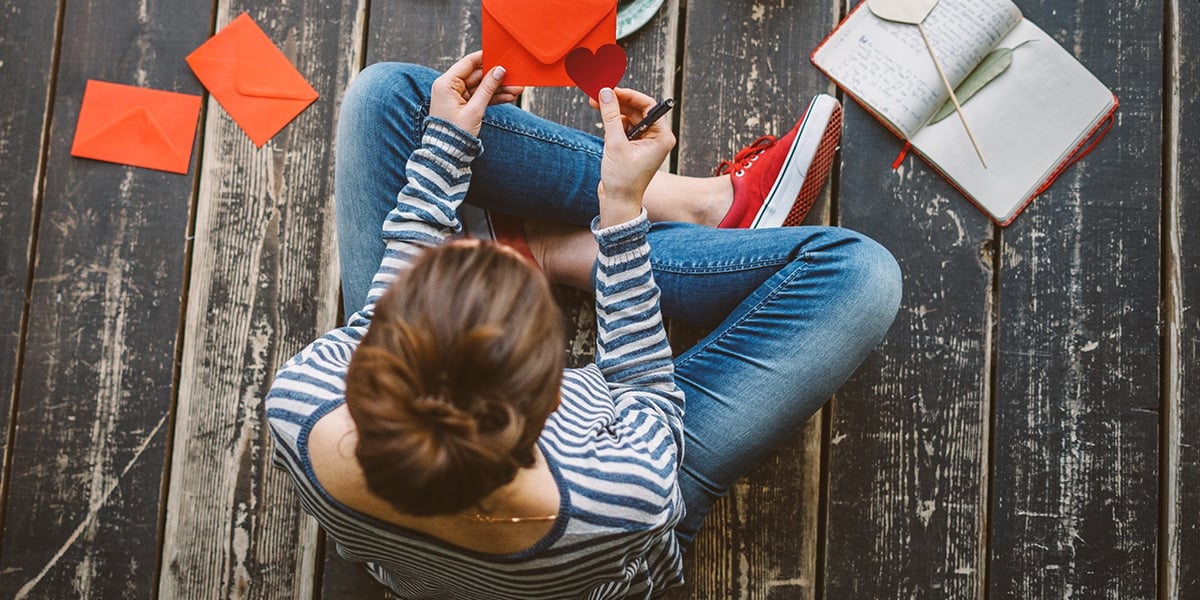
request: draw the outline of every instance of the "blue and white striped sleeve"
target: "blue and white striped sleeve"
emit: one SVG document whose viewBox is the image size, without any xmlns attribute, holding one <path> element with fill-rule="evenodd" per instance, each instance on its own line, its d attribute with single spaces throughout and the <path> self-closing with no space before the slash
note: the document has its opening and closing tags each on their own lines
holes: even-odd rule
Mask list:
<svg viewBox="0 0 1200 600">
<path fill-rule="evenodd" d="M 620 409 L 623 403 L 636 402 L 649 407 L 665 421 L 675 437 L 678 451 L 682 452 L 682 421 L 685 405 L 683 392 L 675 385 L 673 360 L 660 309 L 660 291 L 653 277 L 649 260 L 649 245 L 645 237 L 650 225 L 644 209 L 641 216 L 629 222 L 599 230 L 599 218 L 593 221 L 592 228 L 599 246 L 598 266 L 596 278 L 597 363 Z"/>
<path fill-rule="evenodd" d="M 348 325 L 365 325 L 373 314 L 374 306 L 400 272 L 409 267 L 425 248 L 439 244 L 449 237 L 463 230 L 457 211 L 465 198 L 471 177 L 470 164 L 484 149 L 478 138 L 448 122 L 435 117 L 428 117 L 420 148 L 411 155 L 406 166 L 407 185 L 398 193 L 397 205 L 388 215 L 382 226 L 382 237 L 385 243 L 384 257 L 368 291 L 366 306 L 348 319 Z"/>
<path fill-rule="evenodd" d="M 274 455 L 275 463 L 282 466 L 287 462 L 299 464 L 299 434 L 305 423 L 319 411 L 325 411 L 340 403 L 344 397 L 346 371 L 352 354 L 365 332 L 365 328 L 348 326 L 331 331 L 310 344 L 281 367 L 277 373 L 264 402 L 267 420 L 276 441 Z"/>
</svg>

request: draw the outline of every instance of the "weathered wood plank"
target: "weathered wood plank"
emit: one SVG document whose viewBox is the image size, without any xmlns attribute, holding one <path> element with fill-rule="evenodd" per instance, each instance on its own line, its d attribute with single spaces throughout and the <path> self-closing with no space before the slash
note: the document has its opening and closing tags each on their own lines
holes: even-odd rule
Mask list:
<svg viewBox="0 0 1200 600">
<path fill-rule="evenodd" d="M 17 391 L 21 320 L 24 311 L 35 221 L 41 199 L 40 189 L 44 154 L 43 140 L 50 122 L 50 99 L 55 48 L 58 38 L 58 3 L 3 0 L 0 4 L 0 12 L 4 17 L 0 22 L 0 89 L 28 91 L 20 94 L 7 94 L 0 116 L 0 458 L 8 455 L 8 429 Z M 0 468 L 0 490 L 4 489 L 8 473 Z"/>
<path fill-rule="evenodd" d="M 889 249 L 898 260 L 904 275 L 904 293 L 899 313 L 883 343 L 835 397 L 832 407 L 828 469 L 829 479 L 824 592 L 830 598 L 982 598 L 988 416 L 988 370 L 992 273 L 993 233 L 989 220 L 920 160 L 911 156 L 894 172 L 889 165 L 902 144 L 858 105 L 847 103 L 838 206 L 842 225 L 868 234 Z"/>
<path fill-rule="evenodd" d="M 70 158 L 69 151 L 86 79 L 92 78 L 195 94 L 201 89 L 184 64 L 184 56 L 207 36 L 210 6 L 185 0 L 167 0 L 151 3 L 123 0 L 98 4 L 70 3 L 66 14 L 53 117 L 25 360 L 21 386 L 0 568 L 0 596 L 48 598 L 146 598 L 153 597 L 168 422 L 171 403 L 193 177 Z"/>
<path fill-rule="evenodd" d="M 338 284 L 333 202 L 333 144 L 336 109 L 343 90 L 360 63 L 364 2 L 233 0 L 218 4 L 218 29 L 246 10 L 322 96 L 266 145 L 258 149 L 213 99 L 205 139 L 205 161 L 201 179 L 181 378 L 159 593 L 162 598 L 313 598 L 316 579 L 318 534 L 315 522 L 301 513 L 289 478 L 270 466 L 272 444 L 260 404 L 279 365 L 337 323 Z"/>
<path fill-rule="evenodd" d="M 404 2 L 372 2 L 370 8 L 366 63 L 396 61 L 422 64 L 443 70 L 464 55 L 481 47 L 479 5 L 478 0 L 412 0 Z M 330 599 L 351 598 L 392 598 L 390 592 L 368 575 L 361 566 L 348 564 L 335 553 L 333 541 L 326 538 L 321 597 Z"/>
<path fill-rule="evenodd" d="M 1175 131 L 1175 138 L 1168 141 L 1168 199 L 1172 204 L 1168 209 L 1168 278 L 1165 319 L 1170 329 L 1167 337 L 1174 360 L 1165 367 L 1164 395 L 1169 397 L 1165 449 L 1169 467 L 1162 476 L 1169 478 L 1164 508 L 1168 511 L 1164 534 L 1169 544 L 1164 549 L 1164 600 L 1185 600 L 1200 590 L 1200 205 L 1200 42 L 1193 33 L 1200 27 L 1200 5 L 1193 2 L 1167 2 L 1168 10 L 1172 10 L 1173 27 L 1167 29 L 1173 41 L 1169 81 L 1175 85 L 1166 92 L 1174 95 L 1168 131 Z"/>
<path fill-rule="evenodd" d="M 808 3 L 732 3 L 705 0 L 686 3 L 682 84 L 678 118 L 678 173 L 701 176 L 764 133 L 783 134 L 793 125 L 813 94 L 833 89 L 804 57 L 834 25 L 840 9 L 836 2 Z M 814 598 L 816 593 L 821 417 L 812 418 L 794 440 L 735 486 L 729 497 L 716 505 L 687 559 L 688 586 L 672 596 L 680 598 Z M 676 331 L 672 332 L 672 344 L 680 349 L 699 339 L 699 332 Z M 811 212 L 810 223 L 828 215 L 823 205 Z"/>
<path fill-rule="evenodd" d="M 1118 94 L 1122 105 L 1114 129 L 1093 153 L 1068 172 L 1002 234 L 993 474 L 991 524 L 990 595 L 997 598 L 1109 597 L 1126 599 L 1153 598 L 1156 594 L 1158 505 L 1160 220 L 1162 158 L 1163 8 L 1161 4 L 1024 2 L 1025 15 L 1061 42 Z"/>
<path fill-rule="evenodd" d="M 426 65 L 439 70 L 447 68 L 464 55 L 481 48 L 480 5 L 477 0 L 413 0 L 403 3 L 372 3 L 370 14 L 370 29 L 368 33 L 367 62 L 398 61 Z"/>
</svg>

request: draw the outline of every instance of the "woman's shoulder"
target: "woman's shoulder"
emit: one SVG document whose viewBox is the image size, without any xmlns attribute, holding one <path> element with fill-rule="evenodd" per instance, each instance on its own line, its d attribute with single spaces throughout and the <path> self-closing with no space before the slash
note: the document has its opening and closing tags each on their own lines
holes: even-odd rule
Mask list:
<svg viewBox="0 0 1200 600">
<path fill-rule="evenodd" d="M 356 427 L 347 407 L 344 403 L 318 418 L 312 425 L 306 437 L 304 451 L 307 455 L 314 480 L 310 482 L 327 496 L 354 512 L 388 522 L 396 521 L 400 514 L 385 501 L 369 492 L 366 477 L 355 455 L 357 440 Z"/>
<path fill-rule="evenodd" d="M 318 338 L 301 350 L 281 368 L 281 373 L 290 369 L 310 369 L 331 370 L 343 374 L 351 359 L 353 353 L 367 332 L 366 324 L 362 325 L 340 327 L 332 330 Z"/>
<path fill-rule="evenodd" d="M 662 451 L 662 445 L 672 437 L 662 435 L 666 424 L 646 412 L 644 404 L 615 399 L 598 366 L 593 364 L 581 369 L 569 369 L 565 371 L 559 407 L 548 418 L 542 437 L 551 446 L 560 450 L 560 461 L 596 470 L 595 460 L 603 463 L 601 469 L 616 468 L 630 460 L 634 462 L 657 461 Z"/>
<path fill-rule="evenodd" d="M 340 402 L 344 396 L 345 376 L 351 357 L 365 333 L 365 327 L 343 327 L 331 331 L 309 344 L 282 365 L 276 373 L 265 399 L 268 418 L 283 417 L 290 421 L 299 423 L 330 402 Z"/>
<path fill-rule="evenodd" d="M 548 421 L 561 424 L 575 431 L 587 430 L 611 421 L 614 417 L 614 405 L 606 383 L 598 367 L 594 363 L 581 368 L 565 369 L 558 408 L 552 413 Z"/>
<path fill-rule="evenodd" d="M 322 416 L 313 423 L 307 437 L 306 449 L 314 472 L 323 488 L 334 497 L 339 499 L 345 496 L 345 491 L 355 489 L 360 484 L 365 488 L 365 479 L 354 455 L 354 446 L 356 441 L 354 424 L 345 403 Z"/>
</svg>

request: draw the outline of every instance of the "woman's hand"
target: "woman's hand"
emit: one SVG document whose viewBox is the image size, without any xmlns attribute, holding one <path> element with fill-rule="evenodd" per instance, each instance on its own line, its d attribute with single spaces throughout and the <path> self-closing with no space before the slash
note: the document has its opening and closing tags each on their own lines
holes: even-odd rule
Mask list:
<svg viewBox="0 0 1200 600">
<path fill-rule="evenodd" d="M 636 140 L 627 140 L 626 130 L 639 122 L 656 103 L 654 99 L 637 91 L 620 88 L 613 90 L 606 88 L 600 91 L 598 104 L 602 117 L 604 129 L 604 151 L 601 166 L 601 181 L 598 187 L 601 227 L 608 227 L 632 220 L 641 214 L 643 193 L 674 145 L 675 139 L 666 119 L 661 119 L 649 127 L 644 135 Z"/>
<path fill-rule="evenodd" d="M 523 87 L 501 85 L 505 70 L 500 66 L 494 67 L 486 76 L 482 69 L 482 51 L 477 51 L 462 58 L 434 81 L 431 93 L 429 116 L 443 119 L 476 136 L 479 134 L 485 109 L 490 105 L 513 102 L 523 92 Z"/>
</svg>

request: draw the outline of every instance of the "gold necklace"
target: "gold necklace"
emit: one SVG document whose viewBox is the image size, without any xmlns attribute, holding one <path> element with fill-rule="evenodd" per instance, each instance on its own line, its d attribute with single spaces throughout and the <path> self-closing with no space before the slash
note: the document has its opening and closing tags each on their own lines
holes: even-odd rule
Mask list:
<svg viewBox="0 0 1200 600">
<path fill-rule="evenodd" d="M 480 522 L 487 523 L 510 523 L 533 522 L 545 522 L 557 520 L 557 514 L 553 515 L 526 517 L 497 517 L 486 515 L 480 513 L 468 514 L 459 513 L 459 516 Z"/>
</svg>

